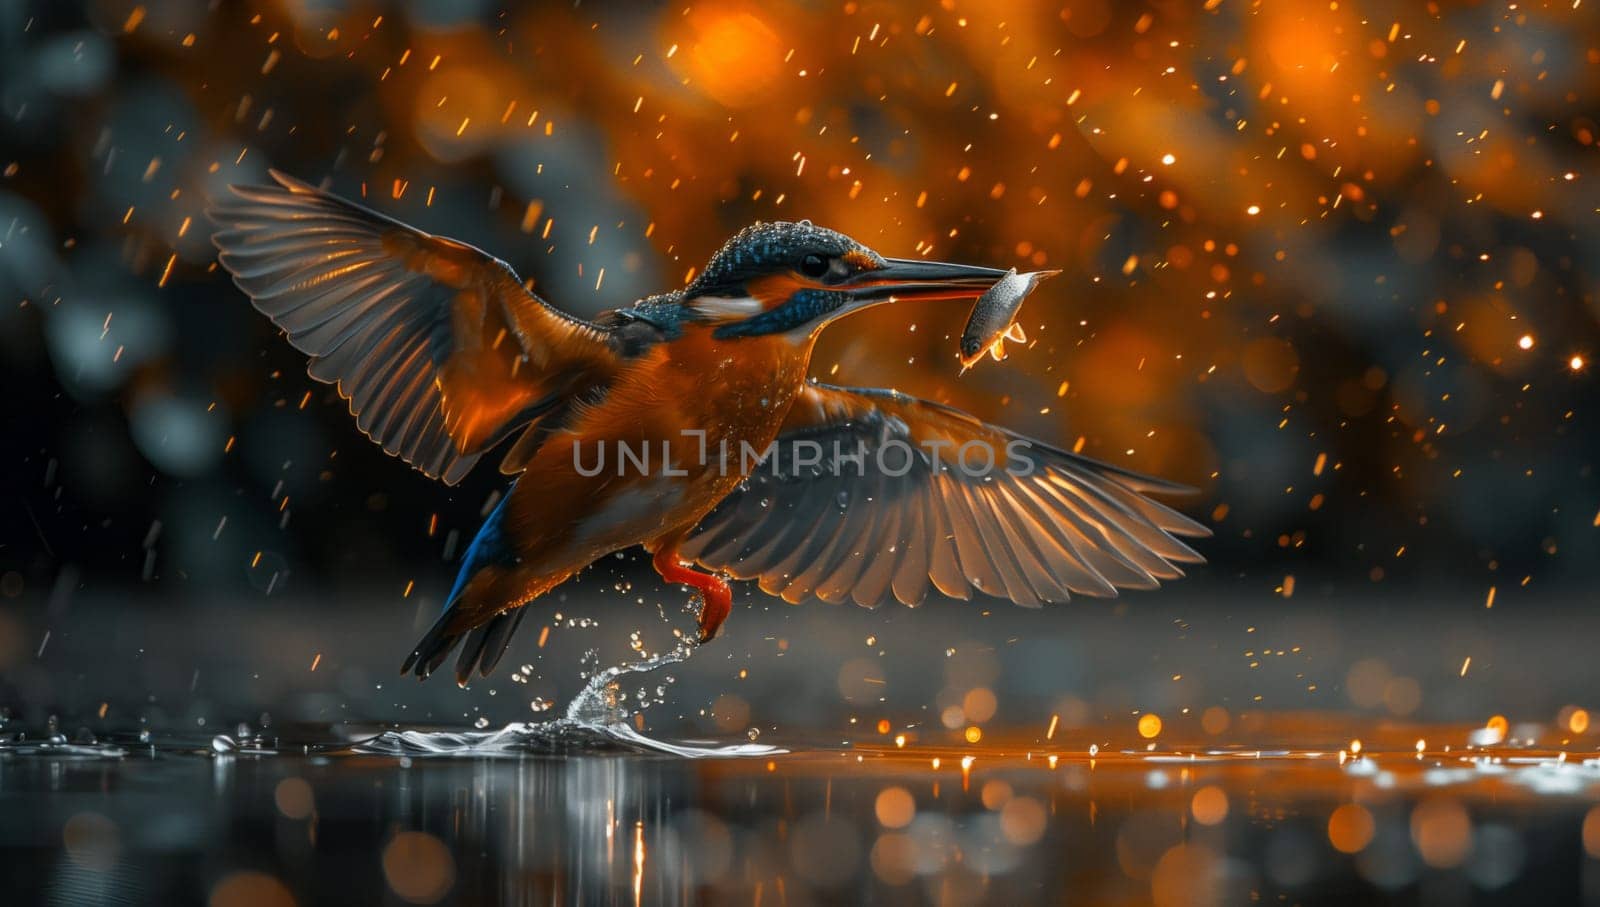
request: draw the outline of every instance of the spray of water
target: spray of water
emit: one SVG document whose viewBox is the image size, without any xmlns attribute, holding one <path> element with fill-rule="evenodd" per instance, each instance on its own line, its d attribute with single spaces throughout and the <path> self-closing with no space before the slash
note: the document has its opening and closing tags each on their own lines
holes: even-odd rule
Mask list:
<svg viewBox="0 0 1600 907">
<path fill-rule="evenodd" d="M 538 723 L 516 722 L 494 731 L 456 732 L 389 731 L 342 749 L 344 753 L 401 756 L 469 756 L 551 754 L 604 751 L 661 753 L 686 758 L 723 757 L 759 757 L 784 752 L 778 748 L 752 743 L 725 745 L 690 742 L 668 742 L 645 736 L 631 724 L 632 712 L 620 679 L 628 675 L 641 674 L 686 661 L 698 646 L 682 639 L 672 649 L 597 671 L 569 704 L 563 717 Z"/>
</svg>

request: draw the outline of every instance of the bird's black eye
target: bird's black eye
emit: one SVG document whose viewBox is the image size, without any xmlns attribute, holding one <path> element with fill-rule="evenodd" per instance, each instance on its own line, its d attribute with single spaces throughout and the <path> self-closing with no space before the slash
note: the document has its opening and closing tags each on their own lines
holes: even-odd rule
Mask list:
<svg viewBox="0 0 1600 907">
<path fill-rule="evenodd" d="M 815 254 L 807 254 L 801 263 L 800 271 L 808 277 L 819 278 L 826 274 L 829 268 L 827 260 L 822 256 Z"/>
</svg>

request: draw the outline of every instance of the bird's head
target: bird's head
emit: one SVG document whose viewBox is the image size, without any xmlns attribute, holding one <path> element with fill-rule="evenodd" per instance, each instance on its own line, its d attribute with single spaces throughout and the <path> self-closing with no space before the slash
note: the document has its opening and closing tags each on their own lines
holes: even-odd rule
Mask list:
<svg viewBox="0 0 1600 907">
<path fill-rule="evenodd" d="M 701 318 L 715 324 L 715 336 L 720 339 L 777 334 L 808 337 L 837 317 L 875 304 L 908 299 L 975 299 L 1008 272 L 991 268 L 917 260 L 885 258 L 848 236 L 803 221 L 762 223 L 741 230 L 720 249 L 684 292 L 684 303 Z"/>
</svg>

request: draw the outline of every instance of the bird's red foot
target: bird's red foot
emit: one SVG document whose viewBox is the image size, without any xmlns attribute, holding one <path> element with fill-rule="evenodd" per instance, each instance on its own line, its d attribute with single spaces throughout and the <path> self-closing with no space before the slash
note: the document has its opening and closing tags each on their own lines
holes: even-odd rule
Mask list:
<svg viewBox="0 0 1600 907">
<path fill-rule="evenodd" d="M 691 586 L 699 592 L 702 602 L 698 620 L 698 641 L 704 643 L 715 637 L 731 612 L 732 604 L 731 590 L 727 583 L 719 577 L 690 568 L 678 560 L 676 547 L 668 547 L 655 552 L 653 559 L 653 567 L 665 581 Z"/>
</svg>

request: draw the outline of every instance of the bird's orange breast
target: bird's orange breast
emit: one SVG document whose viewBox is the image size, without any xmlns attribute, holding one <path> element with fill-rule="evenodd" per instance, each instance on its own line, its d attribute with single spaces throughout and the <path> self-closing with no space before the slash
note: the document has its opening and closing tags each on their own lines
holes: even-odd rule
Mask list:
<svg viewBox="0 0 1600 907">
<path fill-rule="evenodd" d="M 570 560 L 577 567 L 616 549 L 668 537 L 691 527 L 746 477 L 777 433 L 804 382 L 811 342 L 778 336 L 715 340 L 708 326 L 690 325 L 679 338 L 657 345 L 623 368 L 602 400 L 581 410 L 568 428 L 549 439 L 519 480 L 508 516 L 513 535 L 529 553 L 544 552 L 550 570 Z"/>
</svg>

